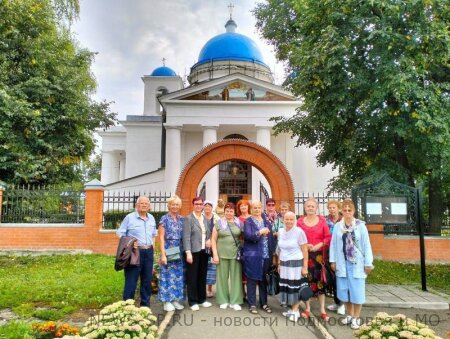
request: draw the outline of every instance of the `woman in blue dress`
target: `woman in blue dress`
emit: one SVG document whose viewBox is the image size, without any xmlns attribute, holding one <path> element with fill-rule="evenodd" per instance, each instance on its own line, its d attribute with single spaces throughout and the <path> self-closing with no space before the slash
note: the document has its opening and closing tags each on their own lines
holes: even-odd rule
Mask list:
<svg viewBox="0 0 450 339">
<path fill-rule="evenodd" d="M 262 207 L 260 201 L 254 200 L 251 205 L 252 216 L 245 220 L 244 225 L 243 266 L 245 274 L 247 278 L 247 301 L 249 305 L 249 311 L 254 314 L 257 314 L 256 301 L 256 287 L 259 286 L 259 303 L 261 308 L 268 313 L 272 313 L 272 309 L 267 305 L 267 287 L 266 276 L 273 261 L 273 256 L 275 248 L 275 244 L 272 230 L 272 226 L 268 220 L 262 217 Z"/>
<path fill-rule="evenodd" d="M 184 297 L 184 276 L 182 255 L 179 260 L 168 261 L 166 254 L 166 250 L 170 248 L 177 247 L 183 252 L 182 245 L 183 223 L 183 219 L 179 214 L 181 206 L 181 200 L 178 196 L 174 196 L 168 199 L 168 213 L 162 217 L 159 223 L 158 233 L 160 244 L 160 269 L 158 295 L 159 300 L 164 303 L 164 310 L 168 312 L 173 311 L 176 309 L 180 310 L 184 308 L 182 304 Z"/>
</svg>

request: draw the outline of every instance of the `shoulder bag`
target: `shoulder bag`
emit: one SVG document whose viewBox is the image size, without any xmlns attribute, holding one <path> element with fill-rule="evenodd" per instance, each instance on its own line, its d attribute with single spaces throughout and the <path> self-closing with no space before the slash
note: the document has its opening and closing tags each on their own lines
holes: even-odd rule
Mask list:
<svg viewBox="0 0 450 339">
<path fill-rule="evenodd" d="M 229 226 L 228 224 L 228 228 L 234 240 L 235 244 L 237 248 L 237 250 L 235 258 L 238 261 L 242 261 L 243 259 L 242 246 L 236 239 Z"/>
</svg>

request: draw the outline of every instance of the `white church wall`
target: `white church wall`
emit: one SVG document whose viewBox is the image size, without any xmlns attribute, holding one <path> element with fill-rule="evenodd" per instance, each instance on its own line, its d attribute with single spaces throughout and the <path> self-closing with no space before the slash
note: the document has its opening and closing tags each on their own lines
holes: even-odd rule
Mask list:
<svg viewBox="0 0 450 339">
<path fill-rule="evenodd" d="M 126 148 L 127 159 L 126 164 L 126 178 L 157 170 L 161 165 L 161 124 L 136 124 L 134 125 L 128 125 L 127 128 L 128 134 Z"/>
<path fill-rule="evenodd" d="M 164 192 L 164 169 L 138 176 L 106 185 L 105 189 L 110 193 L 141 193 L 141 194 L 158 193 L 160 192 L 169 194 L 173 192 Z"/>
<path fill-rule="evenodd" d="M 293 151 L 294 157 L 293 162 L 294 168 L 293 173 L 291 173 L 293 179 L 295 192 L 316 193 L 320 192 L 321 193 L 327 191 L 328 182 L 333 176 L 337 175 L 337 172 L 332 170 L 331 166 L 321 167 L 317 165 L 315 158 L 318 152 L 316 149 L 303 146 L 295 147 Z"/>
<path fill-rule="evenodd" d="M 172 76 L 149 76 L 147 75 L 142 77 L 142 81 L 144 82 L 144 108 L 143 115 L 160 115 L 160 105 L 157 99 L 158 90 L 163 88 L 167 89 L 168 92 L 172 92 L 181 89 L 183 86 L 181 78 L 177 76 L 176 77 Z"/>
<path fill-rule="evenodd" d="M 191 158 L 203 148 L 203 132 L 183 132 L 182 135 L 182 169 L 191 159 Z"/>
</svg>

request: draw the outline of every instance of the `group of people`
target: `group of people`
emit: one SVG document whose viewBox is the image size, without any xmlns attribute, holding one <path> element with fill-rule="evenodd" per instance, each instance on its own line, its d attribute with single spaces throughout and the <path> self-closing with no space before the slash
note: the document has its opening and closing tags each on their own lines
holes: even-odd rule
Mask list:
<svg viewBox="0 0 450 339">
<path fill-rule="evenodd" d="M 295 322 L 301 317 L 309 318 L 311 314 L 310 303 L 313 295 L 317 297 L 320 307 L 320 318 L 327 322 L 329 318 L 325 308 L 325 293 L 329 290 L 334 296 L 334 304 L 328 306 L 329 310 L 336 311 L 344 317 L 340 321 L 356 330 L 361 324 L 360 312 L 365 299 L 365 279 L 373 267 L 373 258 L 367 229 L 363 221 L 354 218 L 355 206 L 351 200 L 345 200 L 341 203 L 335 200 L 328 201 L 329 215 L 325 217 L 317 214 L 318 204 L 314 198 L 307 199 L 304 204 L 304 215 L 297 220 L 288 203 L 280 202 L 280 212 L 276 211 L 276 201 L 267 198 L 264 212 L 261 201 L 240 200 L 237 204 L 220 202 L 214 211 L 212 201 L 196 197 L 192 200 L 192 213 L 185 217 L 180 216 L 181 202 L 179 197 L 175 196 L 168 199 L 168 213 L 162 217 L 157 228 L 153 216 L 149 213 L 150 203 L 147 197 L 139 197 L 136 204 L 136 211 L 126 217 L 117 232 L 118 236 L 131 236 L 137 239 L 136 245 L 140 255 L 140 265 L 125 268 L 125 278 L 124 299 L 133 298 L 139 276 L 141 280 L 141 305 L 150 306 L 150 285 L 153 263 L 153 246 L 158 235 L 160 250 L 160 264 L 158 299 L 163 302 L 165 312 L 184 309 L 185 290 L 189 307 L 193 311 L 213 305 L 206 299 L 213 296 L 212 286 L 215 285 L 215 297 L 220 309 L 231 308 L 240 312 L 245 298 L 250 312 L 256 314 L 258 305 L 265 313 L 272 313 L 272 309 L 268 303 L 266 274 L 276 266 L 280 276 L 280 304 L 290 308 L 282 314 Z M 300 312 L 300 301 L 305 301 L 306 308 Z M 323 273 L 328 271 L 334 271 L 326 278 Z M 257 287 L 259 296 L 258 304 L 256 298 Z"/>
</svg>

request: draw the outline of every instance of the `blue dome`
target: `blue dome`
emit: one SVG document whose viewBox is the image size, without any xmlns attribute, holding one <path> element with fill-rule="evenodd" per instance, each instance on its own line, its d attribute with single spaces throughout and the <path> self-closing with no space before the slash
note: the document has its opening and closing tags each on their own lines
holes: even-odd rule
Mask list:
<svg viewBox="0 0 450 339">
<path fill-rule="evenodd" d="M 176 74 L 171 68 L 164 66 L 154 69 L 153 72 L 152 71 L 151 76 L 176 76 Z"/>
<path fill-rule="evenodd" d="M 193 67 L 207 62 L 221 60 L 233 60 L 254 62 L 265 65 L 260 50 L 254 41 L 247 37 L 241 34 L 232 32 L 226 32 L 210 39 L 204 46 L 200 52 L 198 62 Z"/>
</svg>

